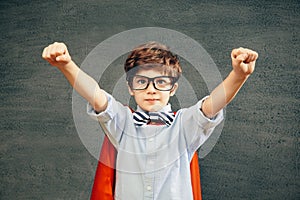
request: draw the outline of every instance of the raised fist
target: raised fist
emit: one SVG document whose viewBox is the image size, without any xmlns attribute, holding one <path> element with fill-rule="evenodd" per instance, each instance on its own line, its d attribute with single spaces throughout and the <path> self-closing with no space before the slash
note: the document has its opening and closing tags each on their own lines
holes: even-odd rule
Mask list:
<svg viewBox="0 0 300 200">
<path fill-rule="evenodd" d="M 56 42 L 44 48 L 42 55 L 43 59 L 47 60 L 52 66 L 61 67 L 65 66 L 67 64 L 71 61 L 71 57 L 69 54 L 67 47 L 64 43 L 60 43 Z"/>
</svg>

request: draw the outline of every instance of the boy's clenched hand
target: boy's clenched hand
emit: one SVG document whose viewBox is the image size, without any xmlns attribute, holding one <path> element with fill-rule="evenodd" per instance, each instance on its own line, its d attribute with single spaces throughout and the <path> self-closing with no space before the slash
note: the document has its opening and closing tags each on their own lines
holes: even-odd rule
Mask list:
<svg viewBox="0 0 300 200">
<path fill-rule="evenodd" d="M 46 60 L 53 66 L 59 67 L 63 67 L 68 64 L 71 60 L 71 57 L 68 51 L 67 47 L 64 43 L 60 43 L 56 42 L 52 44 L 51 44 L 43 50 L 42 57 Z"/>
<path fill-rule="evenodd" d="M 252 50 L 244 48 L 237 48 L 239 49 L 234 49 L 231 54 L 232 62 L 233 69 L 236 74 L 242 77 L 245 77 L 253 73 L 253 72 L 255 68 L 255 61 L 256 61 L 258 57 L 258 53 Z"/>
</svg>

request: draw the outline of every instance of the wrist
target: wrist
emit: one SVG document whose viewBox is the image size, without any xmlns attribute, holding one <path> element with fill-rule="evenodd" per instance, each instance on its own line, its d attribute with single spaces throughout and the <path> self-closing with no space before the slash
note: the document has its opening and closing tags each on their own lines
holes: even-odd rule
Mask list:
<svg viewBox="0 0 300 200">
<path fill-rule="evenodd" d="M 56 66 L 59 70 L 63 72 L 66 71 L 72 70 L 76 65 L 71 59 L 69 62 L 61 64 Z"/>
<path fill-rule="evenodd" d="M 230 73 L 233 78 L 238 81 L 242 81 L 242 82 L 247 80 L 250 75 L 251 74 L 246 74 L 242 72 L 239 72 L 235 70 L 232 70 L 231 73 Z"/>
</svg>

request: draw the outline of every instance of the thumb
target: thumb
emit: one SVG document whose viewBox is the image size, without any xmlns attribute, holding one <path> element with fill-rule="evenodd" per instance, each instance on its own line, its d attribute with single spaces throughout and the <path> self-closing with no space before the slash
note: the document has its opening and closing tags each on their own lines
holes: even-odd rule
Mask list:
<svg viewBox="0 0 300 200">
<path fill-rule="evenodd" d="M 62 54 L 62 55 L 56 57 L 56 61 L 59 62 L 69 62 L 71 58 L 69 58 L 71 57 L 66 54 Z"/>
</svg>

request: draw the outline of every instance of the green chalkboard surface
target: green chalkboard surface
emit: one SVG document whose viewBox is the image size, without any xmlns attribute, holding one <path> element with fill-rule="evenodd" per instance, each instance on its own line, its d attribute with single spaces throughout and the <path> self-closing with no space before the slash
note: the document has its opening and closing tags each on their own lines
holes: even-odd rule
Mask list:
<svg viewBox="0 0 300 200">
<path fill-rule="evenodd" d="M 68 46 L 73 59 L 80 65 L 91 50 L 104 40 L 123 31 L 143 27 L 162 27 L 178 31 L 187 35 L 202 45 L 215 62 L 224 79 L 231 70 L 230 52 L 234 48 L 242 46 L 256 50 L 259 54 L 255 72 L 249 79 L 235 99 L 226 109 L 226 118 L 221 135 L 212 151 L 205 158 L 200 160 L 203 195 L 203 200 L 216 199 L 266 199 L 279 200 L 284 199 L 293 200 L 300 199 L 299 160 L 299 143 L 300 117 L 299 112 L 300 98 L 300 41 L 300 4 L 298 0 L 281 1 L 277 0 L 271 1 L 237 1 L 231 0 L 219 1 L 173 0 L 159 1 L 135 0 L 131 1 L 119 0 L 100 0 L 32 1 L 11 0 L 0 2 L 0 103 L 0 188 L 0 200 L 21 199 L 89 199 L 97 162 L 82 143 L 76 131 L 72 113 L 72 89 L 61 73 L 41 58 L 42 48 L 55 41 L 64 41 Z M 184 72 L 196 89 L 199 79 L 188 66 Z M 107 90 L 111 90 L 113 84 L 106 75 L 100 82 Z M 199 97 L 207 95 L 207 88 L 197 88 Z M 107 75 L 113 76 L 113 73 L 122 73 L 121 66 L 119 70 L 105 71 Z"/>
</svg>

